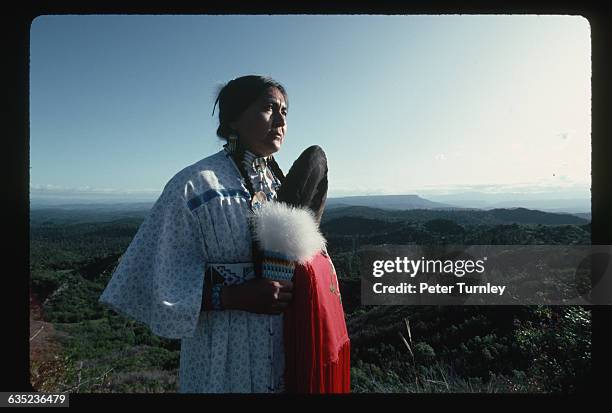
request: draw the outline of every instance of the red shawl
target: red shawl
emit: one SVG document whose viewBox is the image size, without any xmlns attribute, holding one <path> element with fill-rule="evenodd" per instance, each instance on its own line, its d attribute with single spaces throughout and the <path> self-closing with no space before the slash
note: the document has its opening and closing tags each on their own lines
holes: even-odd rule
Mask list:
<svg viewBox="0 0 612 413">
<path fill-rule="evenodd" d="M 325 252 L 320 252 L 305 265 L 296 265 L 293 281 L 293 300 L 284 314 L 284 341 L 286 365 L 285 374 L 285 387 L 289 393 L 350 393 L 350 342 L 347 332 L 337 277 L 330 257 Z"/>
</svg>

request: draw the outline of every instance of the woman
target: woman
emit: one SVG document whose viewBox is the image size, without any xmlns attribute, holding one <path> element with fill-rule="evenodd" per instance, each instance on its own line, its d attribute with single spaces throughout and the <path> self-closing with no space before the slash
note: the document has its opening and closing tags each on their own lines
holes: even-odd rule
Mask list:
<svg viewBox="0 0 612 413">
<path fill-rule="evenodd" d="M 252 262 L 252 241 L 248 220 L 254 208 L 275 198 L 283 176 L 272 155 L 281 148 L 286 133 L 287 95 L 283 86 L 271 79 L 259 76 L 244 76 L 231 81 L 222 88 L 218 96 L 219 118 L 218 136 L 228 141 L 223 150 L 181 170 L 167 184 L 120 261 L 100 300 L 122 314 L 147 324 L 156 335 L 181 340 L 179 392 L 279 392 L 283 390 L 284 359 L 282 313 L 292 298 L 292 282 L 256 277 Z"/>
<path fill-rule="evenodd" d="M 181 339 L 179 392 L 241 392 L 280 392 L 284 390 L 285 363 L 283 318 L 281 314 L 292 300 L 292 277 L 297 262 L 297 273 L 326 246 L 311 210 L 322 211 L 322 205 L 312 208 L 311 200 L 324 201 L 325 192 L 312 192 L 314 182 L 319 189 L 323 174 L 314 180 L 309 178 L 316 168 L 295 168 L 304 162 L 296 162 L 287 178 L 289 184 L 283 195 L 284 204 L 275 202 L 284 177 L 273 156 L 282 146 L 287 128 L 287 94 L 283 86 L 268 77 L 244 76 L 231 81 L 219 91 L 219 125 L 216 135 L 228 141 L 223 150 L 184 169 L 170 180 L 122 258 L 100 300 L 121 313 L 147 324 L 156 335 Z M 269 227 L 286 259 L 283 265 L 264 248 L 253 241 L 251 225 L 261 229 L 261 217 L 279 206 L 293 205 L 282 211 L 282 223 L 288 231 L 276 224 Z M 289 378 L 306 376 L 310 371 L 292 369 Z"/>
</svg>

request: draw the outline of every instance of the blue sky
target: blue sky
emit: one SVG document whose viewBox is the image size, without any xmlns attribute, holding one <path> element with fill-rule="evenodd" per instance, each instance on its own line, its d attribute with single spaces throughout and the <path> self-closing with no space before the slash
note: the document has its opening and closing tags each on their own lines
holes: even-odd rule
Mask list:
<svg viewBox="0 0 612 413">
<path fill-rule="evenodd" d="M 416 193 L 421 195 L 477 190 L 493 192 L 581 191 L 587 194 L 590 183 L 590 28 L 587 20 L 578 16 L 217 16 L 60 15 L 39 17 L 32 22 L 30 45 L 30 185 L 32 194 L 117 194 L 127 198 L 156 196 L 171 177 L 182 168 L 219 150 L 223 143 L 216 138 L 217 116 L 211 117 L 217 86 L 235 77 L 252 73 L 272 76 L 286 86 L 290 101 L 286 142 L 276 157 L 285 172 L 304 148 L 317 143 L 326 151 L 329 163 L 330 196 Z"/>
</svg>

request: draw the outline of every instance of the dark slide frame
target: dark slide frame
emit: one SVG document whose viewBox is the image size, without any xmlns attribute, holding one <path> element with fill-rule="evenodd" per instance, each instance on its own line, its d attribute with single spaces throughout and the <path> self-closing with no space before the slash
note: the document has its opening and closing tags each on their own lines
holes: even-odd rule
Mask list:
<svg viewBox="0 0 612 413">
<path fill-rule="evenodd" d="M 5 98 L 3 141 L 8 180 L 4 202 L 10 212 L 4 218 L 15 230 L 5 233 L 5 261 L 3 297 L 3 369 L 0 391 L 33 391 L 29 381 L 29 309 L 28 290 L 29 268 L 29 43 L 30 25 L 36 16 L 50 14 L 501 14 L 582 15 L 591 24 L 592 58 L 592 244 L 612 245 L 612 203 L 610 196 L 612 177 L 612 124 L 610 113 L 612 107 L 609 52 L 612 48 L 609 29 L 610 15 L 605 13 L 603 5 L 596 7 L 596 3 L 576 2 L 570 4 L 545 6 L 523 1 L 508 5 L 503 2 L 463 2 L 455 4 L 426 1 L 397 2 L 385 0 L 367 3 L 356 1 L 295 1 L 279 3 L 256 1 L 193 3 L 175 1 L 169 6 L 151 6 L 152 2 L 108 1 L 91 1 L 79 2 L 31 0 L 12 4 L 15 9 L 3 11 L 1 28 L 3 42 L 4 94 Z M 587 396 L 589 401 L 612 390 L 609 377 L 612 370 L 612 340 L 606 333 L 612 324 L 612 306 L 592 306 L 592 376 L 590 381 L 576 397 Z M 167 394 L 163 395 L 77 394 L 70 396 L 71 406 L 116 405 L 135 401 L 139 407 L 154 404 L 162 408 L 193 398 L 199 403 L 197 409 L 211 409 L 210 401 L 226 401 L 227 396 Z M 443 399 L 455 399 L 454 395 L 354 395 L 344 396 L 351 400 L 400 398 L 402 402 L 425 400 L 428 407 Z M 493 402 L 519 400 L 530 402 L 536 395 L 478 395 L 469 399 L 489 399 Z M 346 407 L 332 402 L 331 408 Z M 543 395 L 548 401 L 559 398 Z M 276 399 L 265 397 L 269 404 Z M 270 408 L 285 408 L 282 404 Z"/>
</svg>

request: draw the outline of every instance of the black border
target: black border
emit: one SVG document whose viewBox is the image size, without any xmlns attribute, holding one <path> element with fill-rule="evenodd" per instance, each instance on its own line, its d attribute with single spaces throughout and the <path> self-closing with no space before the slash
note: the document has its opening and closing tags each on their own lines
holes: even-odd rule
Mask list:
<svg viewBox="0 0 612 413">
<path fill-rule="evenodd" d="M 4 143 L 8 146 L 9 184 L 7 190 L 10 212 L 7 221 L 17 228 L 6 237 L 5 278 L 11 281 L 4 291 L 4 337 L 10 341 L 2 347 L 5 359 L 0 391 L 33 391 L 29 381 L 28 321 L 29 233 L 29 36 L 30 24 L 36 16 L 48 14 L 542 14 L 562 14 L 581 15 L 590 21 L 592 34 L 592 239 L 594 244 L 612 245 L 612 203 L 610 199 L 611 168 L 608 159 L 612 153 L 612 131 L 609 112 L 611 96 L 609 75 L 610 71 L 608 51 L 612 49 L 610 34 L 606 27 L 610 16 L 604 12 L 604 6 L 591 3 L 566 2 L 548 6 L 536 5 L 532 2 L 495 3 L 482 1 L 446 5 L 440 2 L 417 1 L 402 3 L 387 0 L 368 3 L 361 1 L 297 1 L 280 4 L 258 1 L 217 1 L 199 4 L 174 1 L 168 6 L 154 6 L 144 2 L 110 1 L 100 2 L 36 1 L 30 0 L 19 4 L 15 10 L 3 12 L 1 28 L 4 42 L 5 94 L 8 104 L 3 113 L 8 130 L 4 134 Z M 594 306 L 593 311 L 593 375 L 576 397 L 588 395 L 591 402 L 594 395 L 604 395 L 610 388 L 609 373 L 612 369 L 611 342 L 606 333 L 612 323 L 612 307 Z M 403 402 L 424 401 L 429 405 L 459 397 L 475 401 L 525 401 L 529 403 L 535 400 L 566 402 L 576 396 L 521 395 L 410 395 L 353 394 L 348 396 L 311 397 L 307 400 L 324 400 L 329 407 L 339 407 L 347 401 L 399 399 Z M 128 400 L 140 404 L 166 406 L 188 399 L 205 402 L 200 408 L 210 408 L 209 401 L 227 402 L 229 397 L 204 395 L 175 395 L 71 394 L 72 405 L 121 404 Z M 242 400 L 261 399 L 272 401 L 290 396 L 240 396 Z M 305 397 L 295 396 L 290 398 L 306 401 Z M 14 263 L 18 272 L 10 270 Z"/>
</svg>

